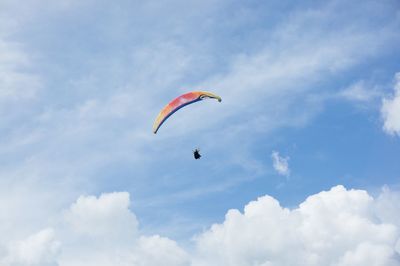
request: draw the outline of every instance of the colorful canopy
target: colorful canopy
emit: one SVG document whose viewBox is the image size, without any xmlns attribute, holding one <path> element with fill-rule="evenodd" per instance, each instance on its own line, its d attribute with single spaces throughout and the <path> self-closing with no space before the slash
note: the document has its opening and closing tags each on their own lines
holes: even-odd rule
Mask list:
<svg viewBox="0 0 400 266">
<path fill-rule="evenodd" d="M 222 99 L 218 96 L 212 93 L 203 91 L 194 91 L 182 95 L 176 98 L 169 103 L 161 110 L 156 119 L 153 126 L 153 133 L 156 134 L 158 130 L 161 126 L 170 116 L 181 108 L 185 106 L 204 99 L 207 98 L 217 99 L 220 103 Z"/>
</svg>

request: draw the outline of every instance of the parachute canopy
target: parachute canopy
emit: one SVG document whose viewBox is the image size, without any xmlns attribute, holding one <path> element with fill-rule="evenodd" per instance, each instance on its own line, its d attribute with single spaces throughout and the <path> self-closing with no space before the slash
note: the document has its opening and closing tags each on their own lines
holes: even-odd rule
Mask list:
<svg viewBox="0 0 400 266">
<path fill-rule="evenodd" d="M 220 102 L 223 100 L 220 97 L 212 93 L 203 91 L 194 91 L 182 95 L 176 98 L 169 103 L 161 110 L 156 119 L 153 125 L 153 133 L 156 134 L 158 130 L 165 121 L 173 114 L 181 108 L 185 106 L 193 103 L 207 98 L 216 99 Z"/>
</svg>

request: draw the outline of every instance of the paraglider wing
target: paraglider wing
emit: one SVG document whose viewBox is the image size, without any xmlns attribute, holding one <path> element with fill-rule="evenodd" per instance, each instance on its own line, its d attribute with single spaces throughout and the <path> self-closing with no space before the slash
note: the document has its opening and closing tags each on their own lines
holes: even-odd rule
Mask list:
<svg viewBox="0 0 400 266">
<path fill-rule="evenodd" d="M 201 91 L 194 91 L 182 95 L 176 98 L 169 103 L 161 110 L 156 119 L 153 125 L 153 133 L 156 134 L 158 130 L 165 121 L 173 114 L 180 109 L 185 106 L 204 99 L 208 98 L 217 99 L 220 103 L 222 99 L 218 96 L 209 92 Z"/>
</svg>

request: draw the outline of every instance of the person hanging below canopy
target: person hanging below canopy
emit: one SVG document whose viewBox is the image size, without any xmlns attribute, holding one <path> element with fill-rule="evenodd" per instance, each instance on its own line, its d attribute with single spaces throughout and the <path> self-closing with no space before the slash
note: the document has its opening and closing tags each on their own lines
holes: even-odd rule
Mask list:
<svg viewBox="0 0 400 266">
<path fill-rule="evenodd" d="M 201 156 L 199 152 L 201 151 L 199 149 L 195 149 L 193 152 L 194 158 L 197 159 L 195 160 L 200 159 Z"/>
</svg>

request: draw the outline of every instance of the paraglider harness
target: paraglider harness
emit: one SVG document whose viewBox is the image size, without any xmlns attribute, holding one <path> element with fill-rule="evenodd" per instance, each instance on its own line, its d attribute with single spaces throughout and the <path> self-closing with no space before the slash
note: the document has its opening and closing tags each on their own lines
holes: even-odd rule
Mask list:
<svg viewBox="0 0 400 266">
<path fill-rule="evenodd" d="M 201 156 L 199 152 L 201 151 L 199 149 L 195 149 L 193 152 L 194 158 L 197 159 L 195 160 L 200 159 Z"/>
</svg>

